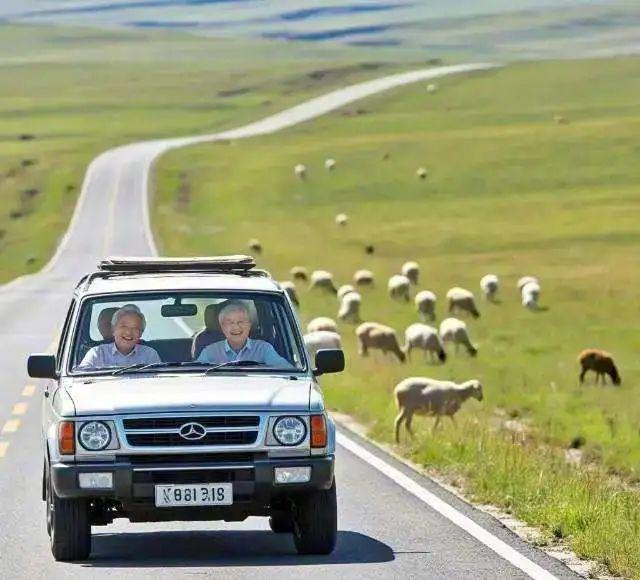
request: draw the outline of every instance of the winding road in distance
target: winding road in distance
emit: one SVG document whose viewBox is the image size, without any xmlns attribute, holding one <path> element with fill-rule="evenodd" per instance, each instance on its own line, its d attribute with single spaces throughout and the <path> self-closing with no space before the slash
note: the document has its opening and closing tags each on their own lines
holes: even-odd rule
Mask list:
<svg viewBox="0 0 640 580">
<path fill-rule="evenodd" d="M 320 578 L 541 578 L 577 578 L 566 566 L 518 538 L 493 518 L 473 508 L 350 433 L 341 430 L 338 437 L 337 472 L 339 511 L 339 535 L 336 550 L 328 557 L 297 557 L 290 537 L 270 533 L 266 519 L 252 518 L 240 523 L 198 522 L 134 524 L 121 520 L 107 527 L 94 527 L 92 558 L 82 563 L 56 563 L 51 556 L 46 535 L 44 503 L 40 500 L 42 463 L 40 432 L 41 386 L 26 377 L 26 355 L 51 348 L 77 280 L 106 255 L 155 255 L 156 248 L 149 225 L 147 181 L 154 160 L 166 150 L 206 141 L 244 138 L 275 132 L 306 121 L 367 96 L 417 81 L 492 68 L 491 64 L 470 64 L 426 69 L 389 76 L 337 90 L 246 126 L 212 135 L 142 142 L 111 149 L 97 157 L 89 166 L 71 224 L 54 257 L 39 274 L 23 277 L 0 288 L 1 377 L 0 405 L 0 579 L 115 578 L 235 577 Z"/>
</svg>

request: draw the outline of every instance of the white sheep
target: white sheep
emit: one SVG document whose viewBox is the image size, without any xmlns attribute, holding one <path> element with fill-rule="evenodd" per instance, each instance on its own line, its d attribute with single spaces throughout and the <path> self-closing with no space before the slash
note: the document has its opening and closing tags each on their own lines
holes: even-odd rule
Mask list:
<svg viewBox="0 0 640 580">
<path fill-rule="evenodd" d="M 389 278 L 388 285 L 388 291 L 391 298 L 396 299 L 403 299 L 406 301 L 410 300 L 410 279 L 404 275 L 394 275 Z"/>
<path fill-rule="evenodd" d="M 436 317 L 435 314 L 435 309 L 437 298 L 434 292 L 428 290 L 424 290 L 417 293 L 414 299 L 415 306 L 419 313 L 425 321 L 427 320 L 434 321 Z"/>
<path fill-rule="evenodd" d="M 420 267 L 418 263 L 414 261 L 408 261 L 403 264 L 401 270 L 402 275 L 406 276 L 412 284 L 418 284 L 420 271 Z"/>
<path fill-rule="evenodd" d="M 476 356 L 477 352 L 477 348 L 472 344 L 468 333 L 467 326 L 464 321 L 451 317 L 442 321 L 439 328 L 439 333 L 443 343 L 451 342 L 455 344 L 456 353 L 460 345 L 464 346 L 470 356 Z"/>
<path fill-rule="evenodd" d="M 425 351 L 425 355 L 428 354 L 433 362 L 435 356 L 444 363 L 447 357 L 444 346 L 437 329 L 422 323 L 414 323 L 405 329 L 405 343 L 403 349 L 409 360 L 412 349 L 416 348 Z"/>
<path fill-rule="evenodd" d="M 331 171 L 335 168 L 336 164 L 336 163 L 335 159 L 331 158 L 327 158 L 324 163 L 324 167 L 328 170 Z"/>
<path fill-rule="evenodd" d="M 336 322 L 332 319 L 328 317 L 316 317 L 309 322 L 307 326 L 307 332 L 310 333 L 317 331 L 326 331 L 337 332 L 337 327 Z"/>
<path fill-rule="evenodd" d="M 539 284 L 539 280 L 535 277 L 531 276 L 523 276 L 518 280 L 517 285 L 518 291 L 521 293 L 524 286 L 529 283 L 532 282 Z"/>
<path fill-rule="evenodd" d="M 347 225 L 348 221 L 348 217 L 345 213 L 341 213 L 336 215 L 335 220 L 336 225 L 343 227 Z"/>
<path fill-rule="evenodd" d="M 306 268 L 301 266 L 295 266 L 291 268 L 290 273 L 294 280 L 308 281 L 308 272 Z"/>
<path fill-rule="evenodd" d="M 453 314 L 456 311 L 463 311 L 471 314 L 475 318 L 481 317 L 476 305 L 473 293 L 466 289 L 458 287 L 453 287 L 445 294 L 449 304 L 449 313 Z"/>
<path fill-rule="evenodd" d="M 337 291 L 337 296 L 338 302 L 341 302 L 344 296 L 349 293 L 355 291 L 354 285 L 346 284 L 341 286 L 340 286 Z"/>
<path fill-rule="evenodd" d="M 294 168 L 294 172 L 297 177 L 303 180 L 306 176 L 307 169 L 305 165 L 301 164 L 297 164 Z"/>
<path fill-rule="evenodd" d="M 367 357 L 369 349 L 379 349 L 385 354 L 390 353 L 395 354 L 400 361 L 404 362 L 406 357 L 398 342 L 396 332 L 393 328 L 374 322 L 366 322 L 359 325 L 355 331 L 358 342 L 358 355 Z"/>
<path fill-rule="evenodd" d="M 416 171 L 416 175 L 421 179 L 426 179 L 428 174 L 427 170 L 423 167 L 419 167 Z"/>
<path fill-rule="evenodd" d="M 303 338 L 306 347 L 310 357 L 313 360 L 317 351 L 323 349 L 342 349 L 341 336 L 337 332 L 322 330 L 306 333 Z"/>
<path fill-rule="evenodd" d="M 369 286 L 373 285 L 374 281 L 374 274 L 369 270 L 363 269 L 355 272 L 353 277 L 354 283 L 358 286 Z"/>
<path fill-rule="evenodd" d="M 356 323 L 361 321 L 360 315 L 361 295 L 354 291 L 352 291 L 345 294 L 341 301 L 338 316 L 339 319 L 346 322 L 352 322 Z"/>
<path fill-rule="evenodd" d="M 540 294 L 541 289 L 539 283 L 531 281 L 524 285 L 521 290 L 522 305 L 530 310 L 534 310 L 538 309 L 538 302 Z"/>
<path fill-rule="evenodd" d="M 312 289 L 317 288 L 332 291 L 335 295 L 337 292 L 333 280 L 333 276 L 330 272 L 322 270 L 314 270 L 311 275 L 311 279 L 310 288 Z"/>
<path fill-rule="evenodd" d="M 499 289 L 499 279 L 497 275 L 493 274 L 487 274 L 481 278 L 480 283 L 480 287 L 486 299 L 490 301 L 495 302 L 497 294 Z"/>
<path fill-rule="evenodd" d="M 295 284 L 291 281 L 287 280 L 279 283 L 281 288 L 284 290 L 289 297 L 292 303 L 297 307 L 299 307 L 299 300 L 298 298 Z"/>
<path fill-rule="evenodd" d="M 472 397 L 479 401 L 483 401 L 483 392 L 481 383 L 477 380 L 472 380 L 459 384 L 449 381 L 442 381 L 424 377 L 409 377 L 397 384 L 394 390 L 395 401 L 400 411 L 395 420 L 395 440 L 399 443 L 399 430 L 403 421 L 407 431 L 412 437 L 411 423 L 414 414 L 422 414 L 436 417 L 433 430 L 437 428 L 442 416 L 449 416 L 455 425 L 454 415 L 460 408 L 463 402 Z"/>
<path fill-rule="evenodd" d="M 438 85 L 434 83 L 432 83 L 427 85 L 426 89 L 428 93 L 432 94 L 438 91 Z"/>
<path fill-rule="evenodd" d="M 248 242 L 248 246 L 253 252 L 258 253 L 258 254 L 262 252 L 262 246 L 261 242 L 257 239 L 255 238 L 251 238 Z"/>
</svg>

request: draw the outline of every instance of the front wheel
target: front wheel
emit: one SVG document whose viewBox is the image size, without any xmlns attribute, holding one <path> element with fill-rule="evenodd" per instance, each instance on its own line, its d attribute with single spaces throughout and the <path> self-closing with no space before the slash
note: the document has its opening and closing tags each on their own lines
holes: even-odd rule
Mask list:
<svg viewBox="0 0 640 580">
<path fill-rule="evenodd" d="M 57 561 L 83 560 L 88 558 L 91 550 L 91 529 L 89 515 L 89 505 L 86 499 L 64 499 L 57 496 L 49 478 L 47 478 L 46 496 L 47 510 L 47 529 L 49 533 L 52 554 Z"/>
<path fill-rule="evenodd" d="M 335 546 L 337 535 L 337 514 L 336 488 L 335 480 L 329 490 L 317 490 L 295 499 L 294 534 L 294 540 L 296 548 L 299 554 L 312 555 L 323 555 L 331 553 Z"/>
</svg>

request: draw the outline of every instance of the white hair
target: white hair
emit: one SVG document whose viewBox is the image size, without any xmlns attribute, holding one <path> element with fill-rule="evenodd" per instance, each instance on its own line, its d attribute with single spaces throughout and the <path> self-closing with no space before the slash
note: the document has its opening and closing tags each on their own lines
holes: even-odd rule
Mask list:
<svg viewBox="0 0 640 580">
<path fill-rule="evenodd" d="M 251 314 L 250 310 L 248 306 L 242 302 L 236 300 L 232 300 L 227 303 L 220 311 L 218 316 L 218 320 L 220 324 L 222 324 L 222 320 L 228 313 L 238 311 L 245 311 L 251 321 Z"/>
<path fill-rule="evenodd" d="M 145 317 L 138 307 L 134 304 L 126 304 L 118 309 L 113 315 L 111 321 L 112 327 L 115 327 L 122 316 L 126 314 L 130 315 L 132 314 L 138 316 L 141 321 L 142 325 L 142 333 L 146 327 L 146 321 Z"/>
</svg>

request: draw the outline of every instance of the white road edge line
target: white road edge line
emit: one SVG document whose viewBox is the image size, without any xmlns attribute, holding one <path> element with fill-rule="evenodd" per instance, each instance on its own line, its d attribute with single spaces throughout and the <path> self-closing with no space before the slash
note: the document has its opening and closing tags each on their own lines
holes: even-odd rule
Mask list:
<svg viewBox="0 0 640 580">
<path fill-rule="evenodd" d="M 336 435 L 337 443 L 379 471 L 434 510 L 489 548 L 504 559 L 534 579 L 539 580 L 556 580 L 555 576 L 488 531 L 468 517 L 397 469 L 378 457 L 350 438 L 339 431 Z"/>
</svg>

